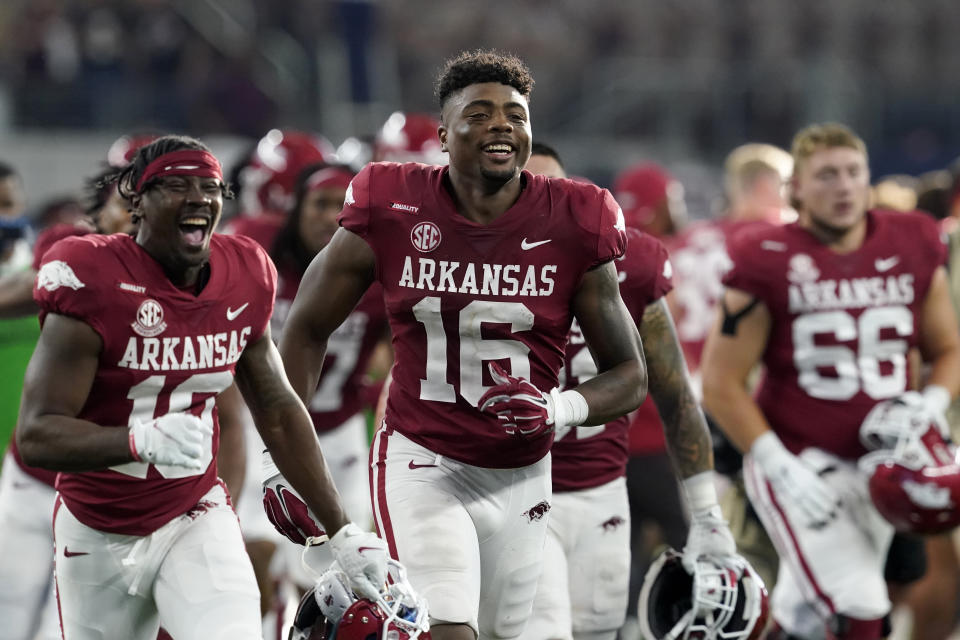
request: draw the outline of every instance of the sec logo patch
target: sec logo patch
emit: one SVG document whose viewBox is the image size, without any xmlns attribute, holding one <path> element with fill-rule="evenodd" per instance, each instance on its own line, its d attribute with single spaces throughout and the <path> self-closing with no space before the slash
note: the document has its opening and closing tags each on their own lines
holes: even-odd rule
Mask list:
<svg viewBox="0 0 960 640">
<path fill-rule="evenodd" d="M 156 301 L 152 299 L 148 299 L 141 303 L 137 311 L 135 322 L 131 325 L 134 331 L 138 334 L 145 337 L 153 337 L 163 332 L 167 326 L 163 319 L 164 314 L 161 305 Z"/>
<path fill-rule="evenodd" d="M 411 232 L 411 240 L 413 245 L 418 251 L 426 253 L 434 251 L 439 245 L 441 241 L 441 233 L 437 225 L 431 222 L 421 222 L 414 226 Z"/>
</svg>

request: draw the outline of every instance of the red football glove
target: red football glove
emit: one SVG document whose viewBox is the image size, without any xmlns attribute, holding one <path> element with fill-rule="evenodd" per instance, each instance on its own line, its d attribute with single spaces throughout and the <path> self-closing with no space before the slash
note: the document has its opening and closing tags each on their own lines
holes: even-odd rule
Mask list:
<svg viewBox="0 0 960 640">
<path fill-rule="evenodd" d="M 496 361 L 489 364 L 492 377 L 496 385 L 487 390 L 478 402 L 478 407 L 482 412 L 496 416 L 508 434 L 528 438 L 533 438 L 548 434 L 554 430 L 553 409 L 554 404 L 550 395 L 542 392 L 526 379 L 509 375 Z"/>
<path fill-rule="evenodd" d="M 268 451 L 264 451 L 263 458 L 264 477 L 262 487 L 264 508 L 268 519 L 278 531 L 294 543 L 306 546 L 309 538 L 318 538 L 326 536 L 325 532 L 317 519 L 297 492 L 278 471 Z"/>
</svg>

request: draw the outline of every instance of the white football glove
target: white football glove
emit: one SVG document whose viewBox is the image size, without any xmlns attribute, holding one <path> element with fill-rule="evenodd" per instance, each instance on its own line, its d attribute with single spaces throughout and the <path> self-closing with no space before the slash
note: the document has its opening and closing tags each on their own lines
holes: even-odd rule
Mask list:
<svg viewBox="0 0 960 640">
<path fill-rule="evenodd" d="M 840 500 L 836 491 L 818 475 L 815 470 L 799 458 L 787 450 L 773 431 L 768 431 L 754 441 L 750 453 L 774 489 L 779 499 L 786 503 L 797 505 L 803 515 L 806 527 L 819 528 L 830 522 L 836 515 Z"/>
<path fill-rule="evenodd" d="M 372 601 L 377 601 L 380 592 L 387 578 L 387 567 L 388 555 L 386 543 L 374 533 L 362 530 L 359 526 L 349 522 L 333 535 L 329 540 L 334 558 L 350 581 L 350 585 L 357 594 Z"/>
<path fill-rule="evenodd" d="M 743 568 L 743 560 L 737 553 L 734 539 L 727 523 L 723 517 L 719 506 L 715 506 L 710 509 L 691 514 L 691 520 L 687 540 L 682 553 L 682 565 L 693 576 L 698 562 L 705 560 L 712 561 L 719 565 L 734 569 L 740 574 Z"/>
<path fill-rule="evenodd" d="M 198 470 L 203 469 L 204 450 L 203 443 L 205 436 L 212 436 L 213 428 L 192 414 L 176 412 L 145 422 L 135 419 L 129 430 L 129 444 L 131 453 L 136 461 L 160 465 L 169 465 Z"/>
</svg>

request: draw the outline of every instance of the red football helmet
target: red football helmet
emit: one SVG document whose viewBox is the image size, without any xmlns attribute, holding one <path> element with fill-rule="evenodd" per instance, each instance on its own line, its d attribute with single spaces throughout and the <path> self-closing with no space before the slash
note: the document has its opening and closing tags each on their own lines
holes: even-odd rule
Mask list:
<svg viewBox="0 0 960 640">
<path fill-rule="evenodd" d="M 391 559 L 388 563 L 388 583 L 381 591 L 376 601 L 360 598 L 350 589 L 348 579 L 335 563 L 319 578 L 315 586 L 303 596 L 295 616 L 288 640 L 418 640 L 430 640 L 428 611 L 425 601 L 417 595 L 406 579 L 405 569 L 399 562 Z"/>
<path fill-rule="evenodd" d="M 446 165 L 449 161 L 447 153 L 441 150 L 441 145 L 437 133 L 440 122 L 431 116 L 420 113 L 406 113 L 398 111 L 391 114 L 375 136 L 373 160 L 378 161 L 407 162 L 417 162 L 436 165 Z"/>
<path fill-rule="evenodd" d="M 297 178 L 303 169 L 313 164 L 335 161 L 335 147 L 325 138 L 315 134 L 296 131 L 272 129 L 260 139 L 247 165 L 238 175 L 242 212 L 247 215 L 274 214 L 285 214 L 293 202 Z"/>
<path fill-rule="evenodd" d="M 626 225 L 657 236 L 668 235 L 682 227 L 686 218 L 683 185 L 661 167 L 650 163 L 642 163 L 627 168 L 616 176 L 613 188 L 614 197 L 621 206 Z"/>
<path fill-rule="evenodd" d="M 154 141 L 160 136 L 156 134 L 135 134 L 131 135 L 123 135 L 113 142 L 107 152 L 107 162 L 111 167 L 122 168 L 128 165 L 132 160 L 137 150 L 146 145 Z"/>
<path fill-rule="evenodd" d="M 698 561 L 695 574 L 691 576 L 683 567 L 682 554 L 669 548 L 659 556 L 650 567 L 644 579 L 639 602 L 640 624 L 644 637 L 654 640 L 756 640 L 763 632 L 768 615 L 768 595 L 763 582 L 748 563 L 744 564 L 742 575 L 738 576 L 734 569 L 717 564 L 707 559 Z"/>
<path fill-rule="evenodd" d="M 914 414 L 911 421 L 896 438 L 891 438 L 890 428 L 884 426 L 886 418 L 909 410 L 909 403 L 895 401 L 879 405 L 868 415 L 861 428 L 861 438 L 867 446 L 882 441 L 893 447 L 870 452 L 861 458 L 860 465 L 869 475 L 869 491 L 874 506 L 898 531 L 919 534 L 938 534 L 952 529 L 960 523 L 960 468 L 956 446 L 944 438 L 934 416 L 921 421 Z"/>
</svg>

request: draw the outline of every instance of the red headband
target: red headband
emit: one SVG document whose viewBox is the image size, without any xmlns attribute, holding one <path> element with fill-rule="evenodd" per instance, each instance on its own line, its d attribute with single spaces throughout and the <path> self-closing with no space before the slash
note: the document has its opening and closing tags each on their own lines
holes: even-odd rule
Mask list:
<svg viewBox="0 0 960 640">
<path fill-rule="evenodd" d="M 145 185 L 153 178 L 172 175 L 193 176 L 222 179 L 221 165 L 215 156 L 207 151 L 194 149 L 185 149 L 164 154 L 149 163 L 137 184 L 136 190 L 139 194 Z"/>
<path fill-rule="evenodd" d="M 318 189 L 329 187 L 340 187 L 346 189 L 349 185 L 353 178 L 352 172 L 338 167 L 328 167 L 319 170 L 309 176 L 306 183 L 306 191 L 312 191 Z"/>
</svg>

